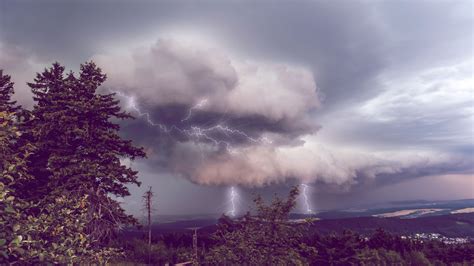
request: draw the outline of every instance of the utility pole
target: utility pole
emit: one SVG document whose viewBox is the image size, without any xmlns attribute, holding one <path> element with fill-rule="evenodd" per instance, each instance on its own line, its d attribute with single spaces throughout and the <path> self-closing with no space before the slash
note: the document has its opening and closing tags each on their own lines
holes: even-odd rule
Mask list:
<svg viewBox="0 0 474 266">
<path fill-rule="evenodd" d="M 143 196 L 145 203 L 145 208 L 147 212 L 147 216 L 148 234 L 148 248 L 149 246 L 148 255 L 148 263 L 150 263 L 151 257 L 151 217 L 152 199 L 153 195 L 152 188 L 153 187 L 149 186 L 149 190 L 145 192 L 145 193 Z"/>
<path fill-rule="evenodd" d="M 198 265 L 198 256 L 197 239 L 197 229 L 194 230 L 193 240 L 194 256 L 194 264 L 197 265 Z"/>
<path fill-rule="evenodd" d="M 194 227 L 190 228 L 187 228 L 194 231 L 193 236 L 192 242 L 193 246 L 193 250 L 192 263 L 193 266 L 199 265 L 198 247 L 197 242 L 198 238 L 197 240 L 198 235 L 197 234 L 197 230 L 201 227 Z"/>
</svg>

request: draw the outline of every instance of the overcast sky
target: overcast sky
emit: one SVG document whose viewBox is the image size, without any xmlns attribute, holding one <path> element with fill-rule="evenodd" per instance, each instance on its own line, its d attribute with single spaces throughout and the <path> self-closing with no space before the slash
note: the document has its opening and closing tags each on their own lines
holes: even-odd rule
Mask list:
<svg viewBox="0 0 474 266">
<path fill-rule="evenodd" d="M 306 184 L 313 209 L 335 208 L 405 199 L 454 199 L 474 197 L 474 175 L 473 5 L 471 1 L 150 1 L 0 1 L 0 65 L 16 82 L 16 97 L 26 108 L 33 105 L 26 81 L 31 81 L 35 73 L 57 60 L 69 69 L 77 70 L 80 63 L 90 60 L 96 61 L 109 76 L 102 91 L 115 91 L 124 108 L 137 117 L 135 121 L 122 123 L 122 135 L 146 148 L 149 159 L 130 163 L 132 167 L 140 171 L 141 187 L 130 187 L 132 196 L 122 200 L 130 213 L 139 214 L 141 195 L 148 186 L 152 186 L 157 196 L 157 210 L 164 214 L 219 213 L 229 209 L 229 187 L 234 186 L 239 192 L 239 210 L 247 208 L 253 192 L 268 195 L 286 192 L 293 185 Z M 304 203 L 300 202 L 299 210 L 304 211 Z"/>
</svg>

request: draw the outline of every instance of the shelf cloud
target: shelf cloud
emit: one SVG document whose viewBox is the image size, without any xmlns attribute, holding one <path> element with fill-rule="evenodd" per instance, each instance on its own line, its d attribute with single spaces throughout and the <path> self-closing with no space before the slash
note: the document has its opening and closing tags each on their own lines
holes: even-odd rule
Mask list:
<svg viewBox="0 0 474 266">
<path fill-rule="evenodd" d="M 395 175 L 406 176 L 409 172 L 414 176 L 435 171 L 450 171 L 461 166 L 466 168 L 468 164 L 461 157 L 431 150 L 400 151 L 392 150 L 377 151 L 366 148 L 341 148 L 333 143 L 318 143 L 318 131 L 325 126 L 312 117 L 322 107 L 323 99 L 311 70 L 304 67 L 272 62 L 249 62 L 210 46 L 182 41 L 172 38 L 166 38 L 140 48 L 123 50 L 118 54 L 99 54 L 92 58 L 108 72 L 109 79 L 105 86 L 119 90 L 125 107 L 141 118 L 146 114 L 146 122 L 139 126 L 163 136 L 157 140 L 151 132 L 141 139 L 142 143 L 159 154 L 159 166 L 199 184 L 212 185 L 240 185 L 254 187 L 285 183 L 292 180 L 301 183 L 313 183 L 318 182 L 340 186 L 346 189 L 367 179 L 375 179 L 379 176 Z M 396 97 L 390 97 L 390 103 L 383 103 L 388 97 L 382 94 L 368 102 L 359 109 L 359 115 L 369 112 L 383 114 L 395 105 Z"/>
</svg>

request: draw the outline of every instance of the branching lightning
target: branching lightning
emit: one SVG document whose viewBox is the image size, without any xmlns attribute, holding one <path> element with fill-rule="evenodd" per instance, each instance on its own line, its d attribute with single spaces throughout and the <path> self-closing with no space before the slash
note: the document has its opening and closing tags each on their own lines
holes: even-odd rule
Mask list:
<svg viewBox="0 0 474 266">
<path fill-rule="evenodd" d="M 309 196 L 308 198 L 307 190 L 309 187 L 309 186 L 305 184 L 301 184 L 302 188 L 303 188 L 302 191 L 303 198 L 307 214 L 310 214 L 314 213 L 310 205 Z"/>
<path fill-rule="evenodd" d="M 208 102 L 208 99 L 205 98 L 201 100 L 196 104 L 189 109 L 188 112 L 187 116 L 180 121 L 183 122 L 191 118 L 192 114 L 194 109 L 200 109 L 204 107 Z"/>
<path fill-rule="evenodd" d="M 109 91 L 118 95 L 121 97 L 126 99 L 126 108 L 134 111 L 137 113 L 139 117 L 143 117 L 149 125 L 153 126 L 157 126 L 162 130 L 168 133 L 172 131 L 165 126 L 165 125 L 158 123 L 153 122 L 152 118 L 151 120 L 151 115 L 147 112 L 142 112 L 139 108 L 137 104 L 134 96 L 130 96 L 123 93 L 119 91 L 115 91 L 110 89 L 108 89 Z"/>
<path fill-rule="evenodd" d="M 197 142 L 200 140 L 204 140 L 213 144 L 216 146 L 222 146 L 231 154 L 235 153 L 235 150 L 232 146 L 231 142 L 213 137 L 211 133 L 220 133 L 228 137 L 236 137 L 245 138 L 248 142 L 259 143 L 257 142 L 268 144 L 272 143 L 267 137 L 254 138 L 250 136 L 243 131 L 220 124 L 219 123 L 209 127 L 201 127 L 196 125 L 192 125 L 186 128 L 176 124 L 169 126 L 159 123 L 154 122 L 149 112 L 146 112 L 140 109 L 134 96 L 131 96 L 119 91 L 108 89 L 110 92 L 115 93 L 126 100 L 126 108 L 132 110 L 137 113 L 139 117 L 143 117 L 150 126 L 157 127 L 165 133 L 170 133 L 174 130 L 189 137 L 191 139 Z M 208 99 L 204 98 L 194 105 L 190 107 L 185 117 L 180 121 L 183 122 L 189 120 L 193 114 L 194 110 L 202 109 L 208 102 Z"/>
<path fill-rule="evenodd" d="M 150 126 L 157 127 L 165 133 L 170 133 L 174 130 L 186 135 L 191 139 L 199 143 L 199 140 L 204 140 L 216 146 L 223 146 L 231 154 L 235 153 L 235 150 L 232 146 L 231 142 L 213 137 L 212 134 L 218 132 L 230 138 L 237 137 L 243 138 L 250 142 L 255 143 L 271 144 L 273 142 L 266 137 L 254 138 L 242 131 L 219 123 L 209 127 L 201 127 L 197 125 L 192 125 L 185 128 L 181 125 L 175 125 L 168 126 L 164 124 L 154 122 L 149 112 L 144 111 L 140 109 L 134 96 L 127 95 L 120 91 L 116 91 L 109 89 L 110 92 L 115 93 L 126 100 L 126 108 L 137 113 L 138 117 L 142 117 Z M 235 217 L 237 210 L 238 193 L 235 187 L 231 186 L 229 195 L 230 199 L 230 204 L 228 212 L 230 216 Z M 181 123 L 190 120 L 195 110 L 203 109 L 208 103 L 208 99 L 204 98 L 191 107 L 189 109 L 186 116 L 181 121 Z"/>
<path fill-rule="evenodd" d="M 176 131 L 187 136 L 192 140 L 198 143 L 203 140 L 218 147 L 223 147 L 231 154 L 235 153 L 235 150 L 232 146 L 231 142 L 213 137 L 212 133 L 219 133 L 229 138 L 236 137 L 243 138 L 250 142 L 255 143 L 272 144 L 271 140 L 265 137 L 255 138 L 250 136 L 246 133 L 238 129 L 234 128 L 218 123 L 208 127 L 202 127 L 198 125 L 187 125 L 182 122 L 190 121 L 194 111 L 201 109 L 209 103 L 207 98 L 202 99 L 194 105 L 190 107 L 185 117 L 179 121 L 183 124 L 164 125 L 166 124 L 157 123 L 153 120 L 150 113 L 142 110 L 139 107 L 134 96 L 127 95 L 120 91 L 114 91 L 109 89 L 109 91 L 115 93 L 126 100 L 126 108 L 137 113 L 138 117 L 142 117 L 150 126 L 157 127 L 165 133 L 171 133 L 172 131 Z M 227 213 L 234 218 L 236 214 L 236 205 L 238 198 L 237 190 L 232 186 L 230 189 L 229 197 L 230 205 Z M 306 213 L 310 214 L 314 213 L 311 207 L 309 198 L 307 193 L 309 186 L 305 184 L 301 184 L 302 188 L 302 194 L 306 211 Z"/>
</svg>

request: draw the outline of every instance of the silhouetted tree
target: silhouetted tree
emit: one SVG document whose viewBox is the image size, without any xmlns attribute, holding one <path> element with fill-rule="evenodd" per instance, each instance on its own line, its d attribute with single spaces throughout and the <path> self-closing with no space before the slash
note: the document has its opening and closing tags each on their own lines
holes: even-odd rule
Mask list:
<svg viewBox="0 0 474 266">
<path fill-rule="evenodd" d="M 14 148 L 14 146 L 20 133 L 15 120 L 15 113 L 19 108 L 15 106 L 15 102 L 11 101 L 11 97 L 13 93 L 13 82 L 10 81 L 10 76 L 4 75 L 2 70 L 0 70 L 0 227 L 0 263 L 12 262 L 18 259 L 18 258 L 24 250 L 21 244 L 22 236 L 21 212 L 24 207 L 23 203 L 13 196 L 14 191 L 13 186 L 19 179 L 23 179 L 27 177 L 25 166 L 25 162 L 22 157 Z"/>
<path fill-rule="evenodd" d="M 118 203 L 111 196 L 123 197 L 129 195 L 126 184 L 133 183 L 138 184 L 137 173 L 119 161 L 124 158 L 133 159 L 146 156 L 142 149 L 134 147 L 129 140 L 124 140 L 118 135 L 119 125 L 111 120 L 133 118 L 121 110 L 118 100 L 114 100 L 114 94 L 99 94 L 97 90 L 107 77 L 92 61 L 81 65 L 78 78 L 71 72 L 64 75 L 64 67 L 57 63 L 42 73 L 38 73 L 33 83 L 29 83 L 36 103 L 31 113 L 31 118 L 24 126 L 25 135 L 22 139 L 23 143 L 32 143 L 37 147 L 29 161 L 29 170 L 34 179 L 21 185 L 27 199 L 39 202 L 51 202 L 60 196 L 66 196 L 70 199 L 80 199 L 85 196 L 83 208 L 87 208 L 86 234 L 94 245 L 99 245 L 111 237 L 116 229 L 136 222 L 132 216 L 127 215 Z"/>
<path fill-rule="evenodd" d="M 144 207 L 147 213 L 147 217 L 148 237 L 148 252 L 149 250 L 148 257 L 148 263 L 150 263 L 151 249 L 152 236 L 151 227 L 151 219 L 152 203 L 153 191 L 152 193 L 152 188 L 150 185 L 149 190 L 146 191 L 142 197 L 143 197 L 144 201 Z"/>
<path fill-rule="evenodd" d="M 76 210 L 77 203 L 63 197 L 57 198 L 55 203 L 41 205 L 27 201 L 15 195 L 15 184 L 32 180 L 27 170 L 27 161 L 34 148 L 30 143 L 21 146 L 16 144 L 22 133 L 19 129 L 18 111 L 22 111 L 10 98 L 13 93 L 13 84 L 9 77 L 0 72 L 0 186 L 0 264 L 9 263 L 33 264 L 43 262 L 74 262 L 78 255 L 83 255 L 87 253 L 87 240 L 81 233 L 84 223 L 80 216 L 70 214 L 84 213 L 83 209 Z M 68 233 L 65 228 L 74 230 Z M 88 255 L 96 255 L 94 250 L 94 254 L 89 253 Z M 37 215 L 29 215 L 34 212 Z M 75 241 L 77 237 L 81 241 Z M 22 195 L 21 190 L 18 194 Z"/>
<path fill-rule="evenodd" d="M 0 69 L 0 112 L 4 112 L 12 114 L 14 114 L 22 108 L 16 105 L 16 101 L 13 101 L 11 98 L 14 92 L 14 84 L 11 80 L 10 76 L 3 73 L 3 70 Z"/>
</svg>

